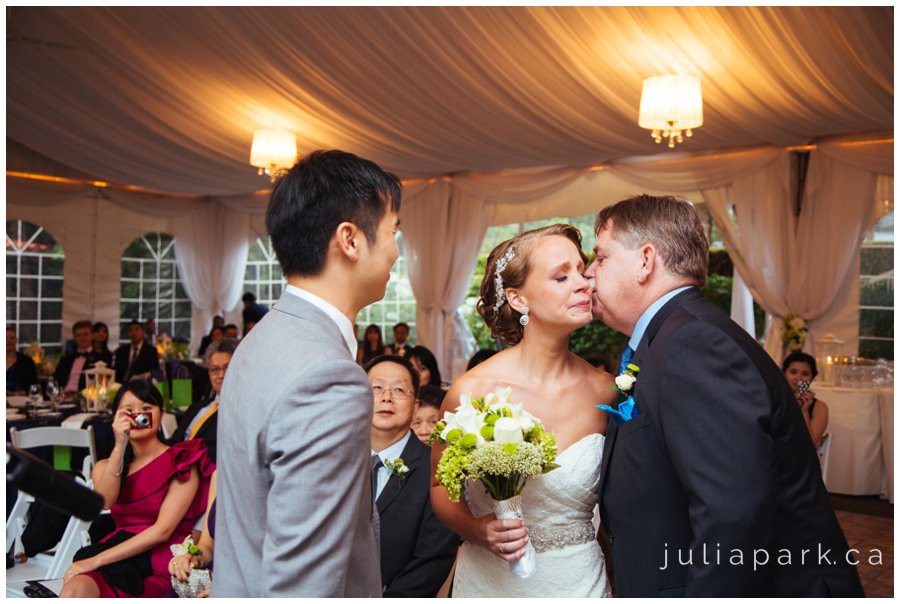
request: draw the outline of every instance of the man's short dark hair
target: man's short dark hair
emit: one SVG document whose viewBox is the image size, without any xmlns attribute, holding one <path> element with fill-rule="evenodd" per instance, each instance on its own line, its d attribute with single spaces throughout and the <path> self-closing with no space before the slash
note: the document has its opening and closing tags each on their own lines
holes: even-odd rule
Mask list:
<svg viewBox="0 0 900 604">
<path fill-rule="evenodd" d="M 86 328 L 92 331 L 92 325 L 91 321 L 87 320 L 81 320 L 74 323 L 72 329 L 73 335 L 77 330 L 81 329 Z"/>
<path fill-rule="evenodd" d="M 347 152 L 331 150 L 313 152 L 303 158 L 285 175 L 277 181 L 273 189 L 266 215 L 266 227 L 284 275 L 315 276 L 323 271 L 330 241 L 338 225 L 343 222 L 353 223 L 362 230 L 371 245 L 376 239 L 378 224 L 389 206 L 395 212 L 399 211 L 401 199 L 399 178 L 387 173 L 374 163 Z"/>
<path fill-rule="evenodd" d="M 393 329 L 397 330 L 396 329 L 401 327 L 406 328 L 408 332 L 410 329 L 408 324 L 404 322 L 400 322 L 400 323 L 395 324 Z"/>
<path fill-rule="evenodd" d="M 237 325 L 232 323 L 233 324 L 228 324 L 224 326 L 221 328 L 223 332 L 230 329 L 234 329 L 236 332 L 238 329 Z"/>
<path fill-rule="evenodd" d="M 242 297 L 242 301 L 251 303 L 251 304 L 256 302 L 256 296 L 251 292 L 245 292 Z"/>
<path fill-rule="evenodd" d="M 128 323 L 128 328 L 132 325 L 137 325 L 143 329 L 144 325 L 144 324 L 139 321 L 137 318 L 133 319 Z"/>
<path fill-rule="evenodd" d="M 410 376 L 411 383 L 413 387 L 414 398 L 418 399 L 420 386 L 419 374 L 412 364 L 407 358 L 396 355 L 381 355 L 371 360 L 365 367 L 366 374 L 370 373 L 372 368 L 382 363 L 389 362 L 400 365 L 406 369 Z"/>
</svg>

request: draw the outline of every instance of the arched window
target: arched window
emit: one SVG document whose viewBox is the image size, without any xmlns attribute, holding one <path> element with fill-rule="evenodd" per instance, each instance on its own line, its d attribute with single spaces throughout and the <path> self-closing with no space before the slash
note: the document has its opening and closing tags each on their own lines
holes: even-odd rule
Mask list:
<svg viewBox="0 0 900 604">
<path fill-rule="evenodd" d="M 861 249 L 859 334 L 859 355 L 868 358 L 882 358 L 893 360 L 894 332 L 894 213 L 890 212 L 881 219 L 866 237 Z"/>
<path fill-rule="evenodd" d="M 286 283 L 272 246 L 270 237 L 264 236 L 259 238 L 249 247 L 248 256 L 243 285 L 243 292 L 253 292 L 257 299 L 257 303 L 269 308 L 278 300 Z"/>
<path fill-rule="evenodd" d="M 402 232 L 397 234 L 399 251 L 399 257 L 392 267 L 384 298 L 362 309 L 358 315 L 357 322 L 361 339 L 367 326 L 374 323 L 381 328 L 385 344 L 391 344 L 393 340 L 393 326 L 400 322 L 406 322 L 410 328 L 409 340 L 414 343 L 416 339 L 416 301 L 409 281 L 405 257 Z"/>
<path fill-rule="evenodd" d="M 7 325 L 16 328 L 20 351 L 36 341 L 49 353 L 61 352 L 62 336 L 63 275 L 64 255 L 62 248 L 50 234 L 38 225 L 20 220 L 6 222 L 6 306 Z"/>
<path fill-rule="evenodd" d="M 121 260 L 120 339 L 126 341 L 127 325 L 133 318 L 143 322 L 150 318 L 155 318 L 157 334 L 168 333 L 171 337 L 190 338 L 191 320 L 191 303 L 181 283 L 174 252 L 174 237 L 163 233 L 148 233 L 137 238 L 124 250 Z"/>
</svg>

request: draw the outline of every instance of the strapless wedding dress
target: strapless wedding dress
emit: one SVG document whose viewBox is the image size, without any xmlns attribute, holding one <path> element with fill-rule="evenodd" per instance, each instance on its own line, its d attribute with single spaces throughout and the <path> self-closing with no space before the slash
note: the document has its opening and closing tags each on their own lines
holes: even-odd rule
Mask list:
<svg viewBox="0 0 900 604">
<path fill-rule="evenodd" d="M 453 597 L 610 597 L 603 554 L 598 544 L 592 518 L 597 499 L 604 435 L 591 433 L 564 450 L 557 458 L 558 468 L 527 482 L 522 494 L 522 502 L 524 521 L 537 554 L 537 572 L 525 580 L 511 574 L 507 563 L 486 550 L 466 543 L 460 548 L 452 593 Z M 492 512 L 491 498 L 479 482 L 469 481 L 465 493 L 469 508 L 477 518 Z"/>
</svg>

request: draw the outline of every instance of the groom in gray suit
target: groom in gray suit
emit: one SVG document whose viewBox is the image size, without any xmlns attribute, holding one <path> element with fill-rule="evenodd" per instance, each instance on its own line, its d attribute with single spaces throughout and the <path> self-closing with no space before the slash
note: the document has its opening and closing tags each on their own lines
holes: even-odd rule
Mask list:
<svg viewBox="0 0 900 604">
<path fill-rule="evenodd" d="M 314 152 L 302 159 L 274 186 L 265 222 L 288 285 L 278 302 L 242 341 L 231 362 L 223 387 L 219 411 L 218 484 L 214 597 L 376 597 L 381 595 L 377 511 L 373 505 L 370 458 L 371 388 L 365 373 L 354 361 L 357 345 L 352 326 L 359 309 L 383 298 L 391 267 L 399 255 L 395 238 L 401 197 L 398 179 L 371 162 L 341 151 Z"/>
</svg>

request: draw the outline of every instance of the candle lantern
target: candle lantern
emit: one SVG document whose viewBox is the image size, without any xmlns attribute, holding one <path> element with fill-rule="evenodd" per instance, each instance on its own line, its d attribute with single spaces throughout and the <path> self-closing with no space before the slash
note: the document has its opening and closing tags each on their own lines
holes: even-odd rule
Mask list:
<svg viewBox="0 0 900 604">
<path fill-rule="evenodd" d="M 829 333 L 823 338 L 815 342 L 816 348 L 816 360 L 820 375 L 822 385 L 827 386 L 831 386 L 835 385 L 836 379 L 836 370 L 842 359 L 843 341 L 835 338 L 833 334 Z"/>
<path fill-rule="evenodd" d="M 93 368 L 83 371 L 86 380 L 85 393 L 85 397 L 87 400 L 87 407 L 89 411 L 99 411 L 105 408 L 109 400 L 109 390 L 115 379 L 115 371 L 107 368 L 106 364 L 102 361 L 98 361 Z"/>
</svg>

